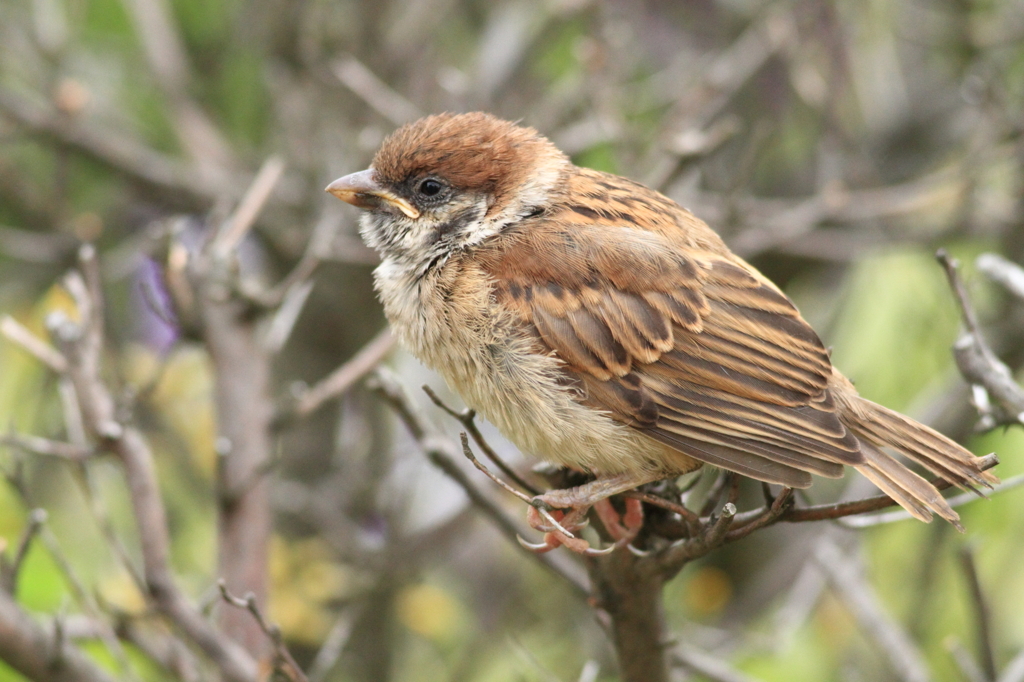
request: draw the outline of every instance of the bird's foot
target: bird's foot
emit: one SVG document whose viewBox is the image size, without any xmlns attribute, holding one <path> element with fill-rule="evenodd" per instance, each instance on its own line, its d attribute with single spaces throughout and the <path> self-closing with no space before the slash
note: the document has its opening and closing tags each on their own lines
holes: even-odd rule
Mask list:
<svg viewBox="0 0 1024 682">
<path fill-rule="evenodd" d="M 614 550 L 614 546 L 601 550 L 593 549 L 588 542 L 574 533 L 587 526 L 586 514 L 591 506 L 582 506 L 572 507 L 567 511 L 556 509 L 548 512 L 540 506 L 530 506 L 527 519 L 531 527 L 544 533 L 543 541 L 539 543 L 530 543 L 519 537 L 520 545 L 535 553 L 545 553 L 560 546 L 564 546 L 577 553 L 587 556 L 600 556 Z M 543 496 L 534 499 L 547 505 Z"/>
<path fill-rule="evenodd" d="M 632 549 L 631 543 L 637 536 L 643 525 L 644 518 L 641 500 L 630 498 L 625 499 L 625 513 L 620 515 L 607 498 L 596 503 L 593 508 L 604 525 L 607 531 L 615 540 L 614 547 L 628 547 Z"/>
<path fill-rule="evenodd" d="M 531 551 L 543 554 L 562 545 L 577 553 L 587 556 L 601 556 L 609 553 L 620 547 L 629 546 L 638 533 L 643 523 L 642 503 L 638 500 L 627 498 L 625 514 L 621 516 L 606 497 L 589 504 L 565 505 L 567 494 L 571 499 L 573 491 L 557 490 L 534 499 L 542 505 L 531 506 L 528 512 L 528 522 L 532 528 L 545 533 L 542 543 L 530 543 L 519 537 L 520 544 Z M 587 525 L 586 514 L 592 506 L 616 543 L 602 549 L 596 549 L 575 533 Z M 559 505 L 568 507 L 567 513 L 557 508 L 549 512 L 543 509 Z"/>
</svg>

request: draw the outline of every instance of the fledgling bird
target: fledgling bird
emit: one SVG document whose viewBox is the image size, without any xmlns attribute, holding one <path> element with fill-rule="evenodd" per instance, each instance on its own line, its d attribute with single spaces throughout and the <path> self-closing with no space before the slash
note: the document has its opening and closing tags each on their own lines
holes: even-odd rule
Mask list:
<svg viewBox="0 0 1024 682">
<path fill-rule="evenodd" d="M 836 479 L 851 465 L 920 520 L 929 521 L 933 512 L 960 528 L 959 518 L 935 487 L 885 451 L 888 447 L 961 488 L 997 482 L 970 452 L 925 425 L 860 397 L 850 382 L 831 365 L 828 351 L 788 298 L 762 274 L 733 253 L 705 223 L 664 195 L 623 177 L 579 167 L 537 131 L 482 113 L 432 115 L 400 128 L 385 140 L 368 169 L 333 181 L 326 190 L 363 210 L 360 234 L 383 258 L 374 279 L 388 319 L 401 342 L 523 451 L 597 477 L 581 487 L 548 492 L 540 498 L 555 508 L 581 511 L 613 494 L 692 471 L 706 463 L 766 482 L 796 488 L 810 487 L 813 474 Z"/>
</svg>

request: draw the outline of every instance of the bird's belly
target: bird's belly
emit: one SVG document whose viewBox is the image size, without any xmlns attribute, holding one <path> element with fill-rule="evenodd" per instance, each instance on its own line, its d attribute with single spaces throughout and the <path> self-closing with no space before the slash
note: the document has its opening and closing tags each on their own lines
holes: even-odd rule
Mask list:
<svg viewBox="0 0 1024 682">
<path fill-rule="evenodd" d="M 682 472 L 693 468 L 694 463 L 675 451 L 610 418 L 608 414 L 580 404 L 576 391 L 566 384 L 562 362 L 555 356 L 539 352 L 535 341 L 508 316 L 497 315 L 484 297 L 478 300 L 466 295 L 441 295 L 431 287 L 441 286 L 439 282 L 419 282 L 419 295 L 390 297 L 378 280 L 388 318 L 401 341 L 422 362 L 439 373 L 468 405 L 497 427 L 502 434 L 523 451 L 553 463 L 605 475 L 646 471 Z M 394 305 L 399 301 L 417 300 L 416 306 Z"/>
</svg>

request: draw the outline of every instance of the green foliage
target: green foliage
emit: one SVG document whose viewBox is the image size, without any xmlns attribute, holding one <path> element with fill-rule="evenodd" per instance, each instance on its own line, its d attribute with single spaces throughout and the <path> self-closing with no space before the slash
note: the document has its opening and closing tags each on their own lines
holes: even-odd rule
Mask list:
<svg viewBox="0 0 1024 682">
<path fill-rule="evenodd" d="M 929 252 L 915 251 L 889 252 L 865 259 L 855 265 L 848 278 L 837 328 L 832 336 L 834 364 L 853 381 L 863 396 L 895 409 L 903 409 L 936 376 L 952 369 L 952 359 L 949 350 L 956 335 L 958 320 L 956 309 L 942 272 Z"/>
<path fill-rule="evenodd" d="M 226 129 L 240 142 L 248 146 L 256 146 L 261 142 L 270 121 L 269 101 L 263 81 L 265 64 L 261 55 L 253 50 L 242 49 L 229 52 L 220 63 L 218 76 L 212 98 Z"/>
</svg>

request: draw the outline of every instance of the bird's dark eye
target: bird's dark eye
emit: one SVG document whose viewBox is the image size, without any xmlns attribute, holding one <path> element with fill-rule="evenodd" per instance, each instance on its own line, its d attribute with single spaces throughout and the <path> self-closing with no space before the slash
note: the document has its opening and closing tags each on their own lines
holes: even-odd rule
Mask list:
<svg viewBox="0 0 1024 682">
<path fill-rule="evenodd" d="M 427 178 L 420 182 L 417 188 L 417 192 L 424 197 L 436 197 L 444 189 L 444 185 L 438 180 L 431 178 Z"/>
</svg>

